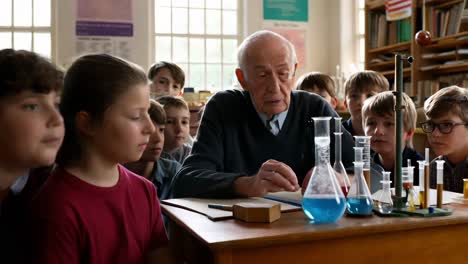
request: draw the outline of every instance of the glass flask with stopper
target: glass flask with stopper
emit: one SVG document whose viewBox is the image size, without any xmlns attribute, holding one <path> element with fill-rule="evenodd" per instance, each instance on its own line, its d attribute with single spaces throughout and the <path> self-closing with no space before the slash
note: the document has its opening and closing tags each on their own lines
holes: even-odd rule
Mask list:
<svg viewBox="0 0 468 264">
<path fill-rule="evenodd" d="M 335 130 L 334 134 L 335 138 L 335 161 L 333 165 L 333 168 L 335 172 L 338 182 L 345 197 L 347 197 L 348 192 L 351 184 L 348 176 L 342 162 L 342 140 L 341 123 L 342 117 L 334 117 L 335 123 Z"/>
<path fill-rule="evenodd" d="M 382 190 L 378 198 L 377 205 L 377 209 L 380 213 L 385 214 L 389 214 L 392 212 L 393 206 L 392 196 L 390 188 L 391 181 L 390 180 L 390 176 L 391 172 L 383 171 L 383 180 L 381 181 L 382 185 Z"/>
<path fill-rule="evenodd" d="M 367 185 L 364 177 L 363 170 L 364 163 L 362 159 L 362 155 L 363 147 L 355 147 L 354 177 L 354 181 L 351 185 L 347 198 L 347 203 L 348 215 L 353 216 L 367 216 L 372 215 L 373 201 L 369 189 Z"/>
<path fill-rule="evenodd" d="M 337 221 L 343 214 L 345 210 L 346 204 L 345 198 L 330 163 L 329 155 L 330 143 L 330 123 L 331 117 L 317 117 L 312 119 L 314 120 L 315 141 L 315 166 L 303 196 L 302 206 L 305 214 L 309 218 L 315 223 L 332 223 Z"/>
</svg>

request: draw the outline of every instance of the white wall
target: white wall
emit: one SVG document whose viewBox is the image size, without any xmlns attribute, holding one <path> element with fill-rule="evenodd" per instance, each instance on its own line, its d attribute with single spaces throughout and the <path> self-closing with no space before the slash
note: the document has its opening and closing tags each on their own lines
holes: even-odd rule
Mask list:
<svg viewBox="0 0 468 264">
<path fill-rule="evenodd" d="M 310 71 L 319 71 L 329 74 L 335 74 L 335 68 L 337 64 L 346 65 L 355 58 L 355 47 L 351 45 L 353 36 L 352 26 L 354 22 L 352 10 L 354 0 L 309 0 L 309 21 L 306 26 L 307 30 L 306 37 L 307 62 L 305 67 L 299 74 Z M 133 14 L 134 18 L 134 39 L 135 45 L 133 61 L 147 69 L 153 61 L 153 54 L 152 50 L 153 42 L 152 34 L 153 28 L 151 17 L 153 5 L 151 0 L 134 0 Z M 57 1 L 57 10 L 56 14 L 58 21 L 56 28 L 56 62 L 60 65 L 67 67 L 75 56 L 74 35 L 74 16 L 76 8 L 73 1 Z M 242 0 L 241 7 L 244 11 L 244 19 L 243 35 L 246 36 L 263 28 L 263 0 Z"/>
</svg>

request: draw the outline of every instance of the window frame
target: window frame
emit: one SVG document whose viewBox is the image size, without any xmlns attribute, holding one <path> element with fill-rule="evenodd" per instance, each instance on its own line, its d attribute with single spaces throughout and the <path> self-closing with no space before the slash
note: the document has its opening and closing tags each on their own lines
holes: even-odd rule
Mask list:
<svg viewBox="0 0 468 264">
<path fill-rule="evenodd" d="M 216 39 L 222 41 L 225 39 L 232 39 L 237 40 L 237 47 L 242 42 L 244 34 L 243 29 L 243 0 L 237 0 L 237 35 L 223 35 L 221 31 L 219 34 L 207 34 L 206 32 L 202 34 L 194 34 L 189 32 L 189 28 L 187 28 L 187 33 L 174 33 L 172 30 L 172 21 L 168 22 L 171 26 L 171 32 L 167 33 L 157 33 L 155 28 L 156 22 L 156 10 L 157 0 L 151 0 L 151 21 L 150 29 L 152 33 L 151 42 L 151 49 L 149 54 L 151 59 L 149 64 L 151 65 L 158 61 L 156 59 L 157 54 L 156 47 L 156 37 L 170 37 L 171 39 L 175 37 L 187 38 L 188 46 L 191 38 L 203 39 L 203 44 L 206 51 L 206 39 Z M 204 87 L 195 87 L 195 91 L 204 90 L 210 90 L 211 92 L 215 92 L 225 90 L 224 75 L 224 65 L 235 65 L 237 68 L 237 56 L 233 62 L 225 62 L 223 58 L 223 46 L 221 42 L 221 50 L 220 48 L 221 58 L 220 62 L 207 62 L 207 52 L 204 53 L 204 62 L 190 62 L 190 47 L 187 53 L 187 62 L 173 62 L 177 64 L 186 64 L 188 69 L 184 69 L 185 73 L 185 87 L 193 87 L 190 78 L 190 64 L 203 64 L 205 75 L 203 79 L 204 81 Z M 211 90 L 210 83 L 208 78 L 207 65 L 221 65 L 221 87 L 214 87 L 214 90 Z M 232 10 L 230 9 L 223 9 L 222 6 L 219 10 L 221 11 L 220 17 L 221 29 L 223 28 L 223 10 Z M 190 27 L 190 11 L 191 7 L 187 5 L 187 19 L 188 23 L 187 26 Z M 173 57 L 174 45 L 172 40 L 171 43 L 171 57 Z M 205 17 L 204 26 L 206 30 L 207 23 L 206 14 Z M 202 8 L 204 11 L 212 9 L 205 6 Z M 231 88 L 235 88 L 236 84 L 236 79 L 231 86 Z M 171 10 L 174 8 L 171 4 Z M 234 72 L 232 74 L 234 77 Z"/>
<path fill-rule="evenodd" d="M 14 44 L 14 32 L 27 33 L 31 33 L 31 50 L 29 50 L 34 52 L 35 43 L 34 38 L 34 33 L 50 33 L 50 40 L 51 44 L 50 51 L 50 60 L 55 63 L 57 58 L 56 53 L 56 31 L 55 27 L 56 23 L 56 0 L 50 0 L 50 26 L 47 27 L 43 26 L 34 26 L 34 0 L 30 0 L 31 2 L 31 21 L 32 19 L 31 26 L 15 26 L 14 23 L 15 16 L 14 12 L 15 0 L 11 0 L 11 22 L 10 26 L 0 26 L 0 33 L 11 33 L 11 41 L 10 45 L 12 49 L 15 49 Z"/>
</svg>

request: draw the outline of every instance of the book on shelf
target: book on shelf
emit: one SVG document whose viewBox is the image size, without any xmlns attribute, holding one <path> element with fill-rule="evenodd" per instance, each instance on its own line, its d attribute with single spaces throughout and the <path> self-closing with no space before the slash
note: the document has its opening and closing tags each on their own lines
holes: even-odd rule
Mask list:
<svg viewBox="0 0 468 264">
<path fill-rule="evenodd" d="M 468 19 L 468 13 L 466 5 L 466 0 L 461 1 L 447 6 L 445 2 L 440 5 L 429 6 L 426 10 L 426 17 L 428 18 L 426 21 L 426 26 L 433 35 L 433 37 L 443 37 L 455 34 L 459 32 L 464 31 L 465 26 L 461 26 L 466 23 Z"/>
<path fill-rule="evenodd" d="M 368 17 L 369 22 L 368 25 L 368 32 L 370 32 L 368 42 L 371 48 L 377 48 L 395 44 L 412 40 L 411 31 L 411 22 L 410 18 L 394 21 L 387 21 L 385 13 L 381 12 L 369 12 Z"/>
</svg>

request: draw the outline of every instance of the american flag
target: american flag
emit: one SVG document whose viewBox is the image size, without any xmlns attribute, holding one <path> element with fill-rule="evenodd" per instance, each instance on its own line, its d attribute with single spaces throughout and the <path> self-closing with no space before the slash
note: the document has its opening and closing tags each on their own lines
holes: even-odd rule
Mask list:
<svg viewBox="0 0 468 264">
<path fill-rule="evenodd" d="M 412 10 L 411 6 L 412 2 L 411 0 L 387 0 L 385 1 L 386 7 L 386 17 L 387 21 L 391 21 L 398 20 L 410 17 L 412 14 Z"/>
</svg>

